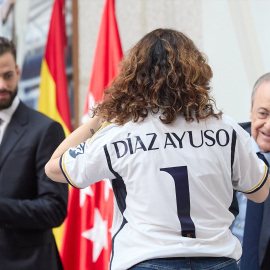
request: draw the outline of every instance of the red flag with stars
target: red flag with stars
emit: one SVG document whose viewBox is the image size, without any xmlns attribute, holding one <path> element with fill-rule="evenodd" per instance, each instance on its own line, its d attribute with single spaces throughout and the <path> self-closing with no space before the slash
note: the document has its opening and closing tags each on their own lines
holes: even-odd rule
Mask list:
<svg viewBox="0 0 270 270">
<path fill-rule="evenodd" d="M 105 270 L 109 269 L 109 265 L 111 249 L 111 232 L 113 213 L 113 192 L 109 180 L 104 180 L 84 189 L 80 190 L 72 187 L 70 193 L 68 211 L 61 254 L 62 259 L 65 270 Z M 118 73 L 118 65 L 122 58 L 122 51 L 116 19 L 115 14 L 114 0 L 105 0 L 103 12 L 94 59 L 86 101 L 84 113 L 84 117 L 87 118 L 89 110 L 95 103 L 102 100 L 104 90 L 107 86 Z"/>
</svg>

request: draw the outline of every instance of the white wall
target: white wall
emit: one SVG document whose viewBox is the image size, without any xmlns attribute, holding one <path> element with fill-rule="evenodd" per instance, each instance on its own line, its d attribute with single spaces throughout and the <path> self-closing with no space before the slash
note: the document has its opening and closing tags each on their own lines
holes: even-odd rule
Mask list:
<svg viewBox="0 0 270 270">
<path fill-rule="evenodd" d="M 213 89 L 213 93 L 216 99 L 218 107 L 238 121 L 249 121 L 250 99 L 252 88 L 258 77 L 265 73 L 270 71 L 270 37 L 268 27 L 270 24 L 270 1 L 254 0 L 240 1 L 216 0 L 203 0 L 203 47 L 205 52 L 208 56 L 210 65 L 212 67 L 214 74 L 212 82 Z"/>
<path fill-rule="evenodd" d="M 116 6 L 116 13 L 123 50 L 126 51 L 148 32 L 159 27 L 167 27 L 179 30 L 188 35 L 207 56 L 214 75 L 212 82 L 214 96 L 217 102 L 217 107 L 234 118 L 238 121 L 247 121 L 249 116 L 250 98 L 252 87 L 258 77 L 264 73 L 270 71 L 270 56 L 269 52 L 270 44 L 269 26 L 270 22 L 270 1 L 261 0 L 147 0 L 115 0 Z M 104 1 L 99 0 L 79 1 L 79 60 L 80 72 L 79 79 L 80 83 L 79 116 L 82 116 L 86 92 L 88 87 L 95 45 Z"/>
</svg>

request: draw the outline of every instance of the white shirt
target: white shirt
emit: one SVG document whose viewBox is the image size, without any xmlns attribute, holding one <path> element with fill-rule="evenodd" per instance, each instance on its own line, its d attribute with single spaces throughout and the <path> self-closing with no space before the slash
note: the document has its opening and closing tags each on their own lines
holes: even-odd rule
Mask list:
<svg viewBox="0 0 270 270">
<path fill-rule="evenodd" d="M 0 119 L 4 120 L 0 126 L 0 145 L 7 127 L 11 119 L 19 104 L 19 98 L 16 96 L 13 101 L 10 107 L 6 109 L 1 110 L 0 113 Z"/>
<path fill-rule="evenodd" d="M 116 200 L 114 212 L 111 266 L 112 270 L 124 270 L 142 261 L 154 258 L 206 256 L 207 257 L 217 257 L 221 256 L 239 259 L 242 252 L 241 243 L 228 229 L 235 217 L 229 210 L 232 200 L 233 188 L 245 192 L 250 193 L 261 187 L 266 179 L 267 168 L 254 152 L 249 134 L 245 131 L 233 120 L 227 116 L 223 115 L 221 120 L 211 118 L 205 121 L 187 123 L 183 117 L 178 117 L 174 123 L 166 125 L 159 120 L 159 115 L 150 116 L 142 122 L 137 123 L 129 122 L 122 126 L 107 122 L 92 138 L 81 144 L 76 148 L 72 148 L 62 155 L 60 162 L 61 168 L 69 183 L 78 188 L 84 188 L 105 178 L 111 179 Z"/>
</svg>

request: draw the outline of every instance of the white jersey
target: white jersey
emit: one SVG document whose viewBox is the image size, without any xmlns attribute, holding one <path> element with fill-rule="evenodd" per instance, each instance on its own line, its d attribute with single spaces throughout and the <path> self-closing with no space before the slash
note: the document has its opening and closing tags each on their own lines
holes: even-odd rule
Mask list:
<svg viewBox="0 0 270 270">
<path fill-rule="evenodd" d="M 253 150 L 250 135 L 228 116 L 223 115 L 221 119 L 211 118 L 205 121 L 187 123 L 181 116 L 174 123 L 165 125 L 161 122 L 158 115 L 150 115 L 142 122 L 137 123 L 129 122 L 122 126 L 112 123 L 105 124 L 92 138 L 81 144 L 76 148 L 72 148 L 62 155 L 60 165 L 64 174 L 71 185 L 78 188 L 84 188 L 96 182 L 106 178 L 111 179 L 115 197 L 114 218 L 112 232 L 112 242 L 111 269 L 118 270 L 127 269 L 136 264 L 145 260 L 156 258 L 179 257 L 229 257 L 238 260 L 242 252 L 241 244 L 229 229 L 235 216 L 229 211 L 233 195 L 233 189 L 248 193 L 258 190 L 265 182 L 267 175 L 267 168 Z"/>
</svg>

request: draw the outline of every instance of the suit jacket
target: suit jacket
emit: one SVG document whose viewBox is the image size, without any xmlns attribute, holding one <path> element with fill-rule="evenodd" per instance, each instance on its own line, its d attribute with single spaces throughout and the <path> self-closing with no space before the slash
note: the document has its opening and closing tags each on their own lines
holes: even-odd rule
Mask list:
<svg viewBox="0 0 270 270">
<path fill-rule="evenodd" d="M 44 270 L 51 270 L 62 269 L 62 266 L 52 231 L 53 227 L 60 226 L 67 214 L 68 188 L 67 184 L 62 184 L 51 181 L 45 174 L 44 166 L 49 159 L 56 148 L 65 137 L 61 125 L 44 115 L 27 107 L 21 101 L 6 130 L 0 146 L 0 269 L 7 270 Z"/>
<path fill-rule="evenodd" d="M 268 196 L 268 197 L 263 204 L 263 215 L 261 228 L 259 242 L 259 248 L 258 252 L 259 256 L 259 261 L 260 269 L 265 269 L 269 270 L 270 268 L 270 262 L 269 258 L 270 248 L 269 242 L 270 238 L 270 196 Z M 245 123 L 241 123 L 240 125 L 250 134 L 251 134 L 251 125 L 250 121 Z"/>
</svg>

